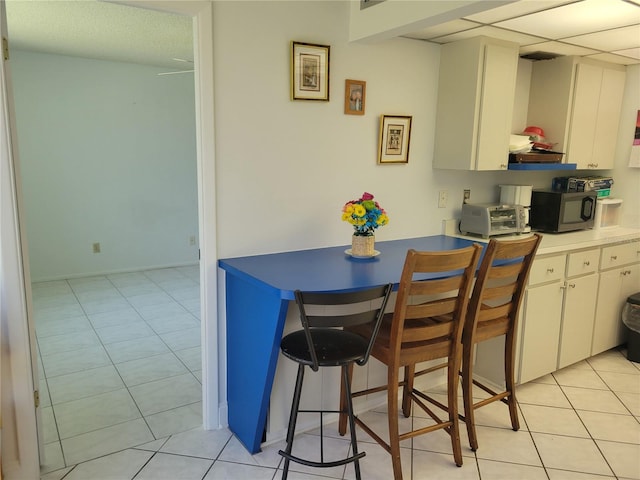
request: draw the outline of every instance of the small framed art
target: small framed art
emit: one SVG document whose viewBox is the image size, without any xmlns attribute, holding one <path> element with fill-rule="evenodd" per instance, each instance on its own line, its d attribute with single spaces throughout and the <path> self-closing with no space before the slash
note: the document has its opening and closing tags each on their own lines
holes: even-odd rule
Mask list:
<svg viewBox="0 0 640 480">
<path fill-rule="evenodd" d="M 408 163 L 412 116 L 400 116 L 382 115 L 380 123 L 379 148 L 378 159 L 378 164 L 395 163 Z"/>
<path fill-rule="evenodd" d="M 352 115 L 364 115 L 365 111 L 366 81 L 352 80 L 346 79 L 345 85 L 344 113 Z"/>
<path fill-rule="evenodd" d="M 306 100 L 329 101 L 329 76 L 330 54 L 330 46 L 318 45 L 293 41 L 291 45 L 291 96 L 292 100 Z"/>
</svg>

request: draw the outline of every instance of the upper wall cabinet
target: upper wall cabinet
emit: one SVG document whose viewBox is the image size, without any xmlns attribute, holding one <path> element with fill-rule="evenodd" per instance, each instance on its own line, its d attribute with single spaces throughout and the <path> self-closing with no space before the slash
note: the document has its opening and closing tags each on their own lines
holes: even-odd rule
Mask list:
<svg viewBox="0 0 640 480">
<path fill-rule="evenodd" d="M 532 71 L 531 86 L 528 113 L 528 124 L 543 127 L 547 141 L 555 144 L 554 149 L 565 153 L 565 162 L 577 164 L 577 169 L 613 169 L 618 130 L 625 80 L 625 66 L 607 63 L 579 57 L 559 57 L 551 60 L 534 62 Z"/>
<path fill-rule="evenodd" d="M 506 170 L 508 166 L 509 140 L 515 96 L 519 44 L 481 36 L 443 45 L 441 52 L 434 159 L 433 164 L 434 168 L 465 170 Z"/>
</svg>

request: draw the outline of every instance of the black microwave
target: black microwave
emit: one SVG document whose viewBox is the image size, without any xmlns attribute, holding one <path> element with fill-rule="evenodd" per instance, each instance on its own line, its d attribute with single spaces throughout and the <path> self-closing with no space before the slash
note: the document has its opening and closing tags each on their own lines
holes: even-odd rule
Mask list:
<svg viewBox="0 0 640 480">
<path fill-rule="evenodd" d="M 544 232 L 565 232 L 593 228 L 594 222 L 597 193 L 593 191 L 585 192 L 568 192 L 534 189 L 532 192 L 530 214 L 530 225 L 532 229 Z"/>
</svg>

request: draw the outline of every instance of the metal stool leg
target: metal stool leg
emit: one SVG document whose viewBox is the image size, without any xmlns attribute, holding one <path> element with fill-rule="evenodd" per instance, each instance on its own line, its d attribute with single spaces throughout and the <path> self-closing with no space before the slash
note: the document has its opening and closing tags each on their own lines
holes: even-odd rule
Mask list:
<svg viewBox="0 0 640 480">
<path fill-rule="evenodd" d="M 288 427 L 286 440 L 287 446 L 286 444 L 285 452 L 290 456 L 292 452 L 294 435 L 300 401 L 304 375 L 304 364 L 299 364 L 293 399 Z M 285 456 L 283 471 L 282 480 L 287 480 L 288 474 L 290 460 Z"/>
<path fill-rule="evenodd" d="M 345 387 L 347 403 L 346 403 L 351 439 L 352 451 L 353 449 L 352 457 L 355 457 L 354 464 L 356 480 L 361 480 L 361 474 L 358 455 L 358 451 L 356 435 L 352 401 L 349 374 L 347 368 L 342 368 L 344 387 Z"/>
</svg>

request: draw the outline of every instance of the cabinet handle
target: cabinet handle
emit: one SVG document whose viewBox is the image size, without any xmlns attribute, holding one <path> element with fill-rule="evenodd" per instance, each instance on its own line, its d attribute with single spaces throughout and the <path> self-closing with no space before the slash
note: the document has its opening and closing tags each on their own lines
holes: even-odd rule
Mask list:
<svg viewBox="0 0 640 480">
<path fill-rule="evenodd" d="M 547 268 L 547 273 L 552 273 L 554 272 L 554 268 Z"/>
<path fill-rule="evenodd" d="M 571 283 L 567 285 L 571 288 L 575 288 L 576 287 L 575 283 Z"/>
<path fill-rule="evenodd" d="M 616 256 L 611 256 L 611 260 L 613 261 L 617 260 L 618 257 Z"/>
<path fill-rule="evenodd" d="M 625 276 L 628 275 L 631 275 L 632 271 L 631 273 L 631 270 L 626 270 L 621 273 Z"/>
<path fill-rule="evenodd" d="M 500 163 L 500 169 L 507 169 L 507 164 L 502 163 L 501 165 Z"/>
<path fill-rule="evenodd" d="M 585 266 L 589 266 L 590 264 L 590 262 L 588 261 L 584 261 L 583 265 Z"/>
</svg>

